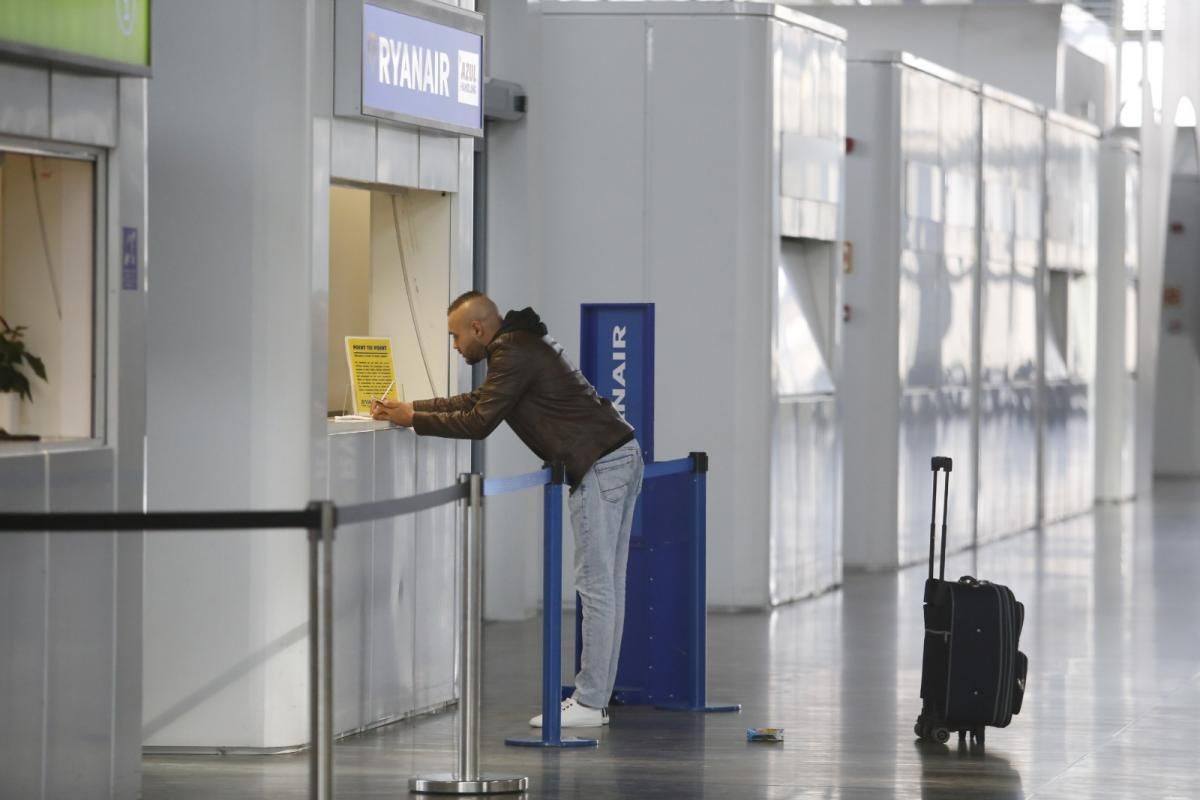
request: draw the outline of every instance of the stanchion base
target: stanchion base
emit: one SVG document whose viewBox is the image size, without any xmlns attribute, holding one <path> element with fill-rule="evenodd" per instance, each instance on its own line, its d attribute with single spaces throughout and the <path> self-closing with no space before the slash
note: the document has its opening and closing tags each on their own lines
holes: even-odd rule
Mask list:
<svg viewBox="0 0 1200 800">
<path fill-rule="evenodd" d="M 515 737 L 505 739 L 505 745 L 520 747 L 551 748 L 578 748 L 598 746 L 598 740 L 594 739 L 571 737 L 560 738 L 558 742 L 545 741 L 541 738 L 521 738 Z"/>
<path fill-rule="evenodd" d="M 657 710 L 711 713 L 735 713 L 740 712 L 742 708 L 740 704 L 708 704 L 704 706 L 698 707 L 685 703 L 665 703 L 655 705 Z"/>
<path fill-rule="evenodd" d="M 475 780 L 459 780 L 454 774 L 436 774 L 428 777 L 410 779 L 410 792 L 425 794 L 475 795 L 513 793 L 528 791 L 529 783 L 528 777 L 511 775 L 484 775 Z"/>
</svg>

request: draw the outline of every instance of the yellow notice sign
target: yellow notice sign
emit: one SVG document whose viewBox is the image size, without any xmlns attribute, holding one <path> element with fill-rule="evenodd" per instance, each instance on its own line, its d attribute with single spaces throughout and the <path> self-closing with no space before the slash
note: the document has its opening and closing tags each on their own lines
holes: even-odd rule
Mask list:
<svg viewBox="0 0 1200 800">
<path fill-rule="evenodd" d="M 398 399 L 395 382 L 394 365 L 390 338 L 346 337 L 345 341 L 353 398 L 353 413 L 369 415 L 372 401 L 379 399 Z"/>
</svg>

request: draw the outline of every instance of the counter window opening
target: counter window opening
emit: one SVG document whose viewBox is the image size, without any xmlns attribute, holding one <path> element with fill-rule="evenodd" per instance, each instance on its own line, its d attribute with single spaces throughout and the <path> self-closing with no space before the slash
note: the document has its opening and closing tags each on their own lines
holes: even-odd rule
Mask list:
<svg viewBox="0 0 1200 800">
<path fill-rule="evenodd" d="M 781 255 L 777 278 L 776 318 L 776 395 L 783 397 L 830 393 L 834 388 L 832 368 L 836 321 L 833 315 L 836 292 L 836 269 L 841 260 L 838 243 L 796 238 L 783 238 L 780 243 Z"/>
<path fill-rule="evenodd" d="M 23 398 L 8 366 L 0 393 L 0 428 L 8 433 L 0 436 L 0 454 L 11 441 L 71 442 L 103 438 L 103 404 L 95 376 L 104 374 L 104 289 L 109 285 L 101 270 L 103 247 L 96 238 L 104 203 L 97 189 L 102 165 L 95 153 L 35 149 L 11 142 L 0 143 L 0 315 L 12 328 L 22 327 L 24 348 L 44 365 L 44 381 L 25 357 L 16 368 L 28 381 L 29 396 Z"/>
<path fill-rule="evenodd" d="M 443 192 L 337 184 L 330 186 L 329 295 L 327 410 L 330 416 L 350 412 L 350 381 L 345 348 L 346 336 L 390 337 L 396 378 L 396 396 L 408 401 L 448 394 L 452 355 L 446 327 L 446 310 L 450 301 L 451 231 L 451 195 Z"/>
</svg>

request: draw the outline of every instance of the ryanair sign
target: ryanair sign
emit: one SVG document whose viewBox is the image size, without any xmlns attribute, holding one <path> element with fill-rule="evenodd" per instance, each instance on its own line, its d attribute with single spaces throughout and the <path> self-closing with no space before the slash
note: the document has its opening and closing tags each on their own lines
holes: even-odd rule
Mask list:
<svg viewBox="0 0 1200 800">
<path fill-rule="evenodd" d="M 482 132 L 482 56 L 483 38 L 481 34 L 379 5 L 364 3 L 362 11 L 362 113 L 461 133 L 478 134 Z"/>
</svg>

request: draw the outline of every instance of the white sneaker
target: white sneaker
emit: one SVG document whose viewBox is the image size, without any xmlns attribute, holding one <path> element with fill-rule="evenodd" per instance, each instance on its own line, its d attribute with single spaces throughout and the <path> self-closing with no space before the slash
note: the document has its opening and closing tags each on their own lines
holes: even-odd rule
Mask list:
<svg viewBox="0 0 1200 800">
<path fill-rule="evenodd" d="M 583 706 L 572 697 L 562 701 L 560 708 L 560 727 L 567 728 L 599 727 L 609 724 L 607 709 L 596 709 Z M 542 715 L 538 714 L 529 720 L 530 727 L 542 728 Z"/>
</svg>

